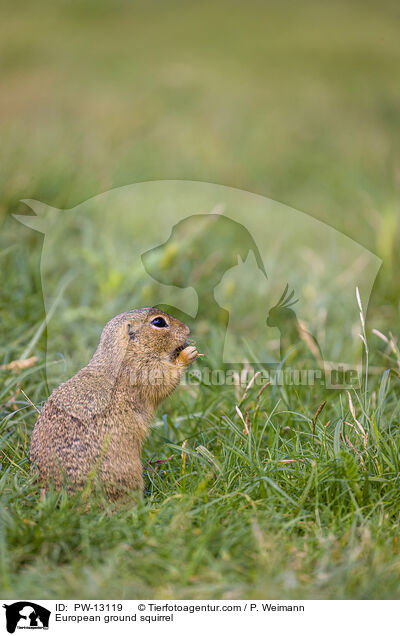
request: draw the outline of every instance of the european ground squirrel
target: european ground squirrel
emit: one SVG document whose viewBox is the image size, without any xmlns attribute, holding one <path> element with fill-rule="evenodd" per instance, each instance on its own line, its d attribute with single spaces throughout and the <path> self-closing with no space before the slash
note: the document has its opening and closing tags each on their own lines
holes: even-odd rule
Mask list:
<svg viewBox="0 0 400 636">
<path fill-rule="evenodd" d="M 39 471 L 38 480 L 44 487 L 53 482 L 56 488 L 65 484 L 72 491 L 82 489 L 91 477 L 99 478 L 106 495 L 110 500 L 116 500 L 129 491 L 143 491 L 141 449 L 156 407 L 176 388 L 185 369 L 198 355 L 196 348 L 186 340 L 190 330 L 185 324 L 155 308 L 142 308 L 119 314 L 107 323 L 102 332 L 99 345 L 88 365 L 53 391 L 44 406 L 35 425 L 31 440 L 30 459 Z"/>
</svg>

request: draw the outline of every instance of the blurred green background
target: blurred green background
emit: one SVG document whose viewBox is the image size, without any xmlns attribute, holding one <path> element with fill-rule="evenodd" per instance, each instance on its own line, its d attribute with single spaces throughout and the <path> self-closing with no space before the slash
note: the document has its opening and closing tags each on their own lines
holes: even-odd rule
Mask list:
<svg viewBox="0 0 400 636">
<path fill-rule="evenodd" d="M 84 1 L 28 3 L 3 2 L 0 26 L 0 121 L 2 161 L 0 167 L 0 214 L 27 210 L 18 203 L 21 198 L 34 197 L 56 207 L 70 207 L 111 187 L 152 179 L 190 179 L 208 181 L 253 191 L 283 202 L 331 224 L 384 258 L 385 300 L 397 301 L 398 283 L 394 279 L 398 240 L 400 50 L 399 41 L 400 10 L 397 2 L 246 2 L 172 2 Z M 385 311 L 391 314 L 390 302 Z"/>
<path fill-rule="evenodd" d="M 292 206 L 328 223 L 377 254 L 384 261 L 369 306 L 369 323 L 385 333 L 399 334 L 400 38 L 400 5 L 394 0 L 204 2 L 119 0 L 16 2 L 5 0 L 0 8 L 0 268 L 0 352 L 3 365 L 28 353 L 38 355 L 39 365 L 19 376 L 2 367 L 0 581 L 4 595 L 115 598 L 141 596 L 315 597 L 400 597 L 400 564 L 397 545 L 399 448 L 398 379 L 374 379 L 356 404 L 357 415 L 370 432 L 368 451 L 362 439 L 352 439 L 355 455 L 341 434 L 348 396 L 335 396 L 316 421 L 315 413 L 322 400 L 321 395 L 271 394 L 260 408 L 257 400 L 248 410 L 259 446 L 249 460 L 232 449 L 247 448 L 234 407 L 241 395 L 226 400 L 217 392 L 183 390 L 169 402 L 145 450 L 145 460 L 156 462 L 172 453 L 164 439 L 176 443 L 174 458 L 162 470 L 149 473 L 145 507 L 119 515 L 83 515 L 66 497 L 40 502 L 28 476 L 29 433 L 38 415 L 19 389 L 40 405 L 47 397 L 43 368 L 45 344 L 44 313 L 39 266 L 43 237 L 15 222 L 11 213 L 30 213 L 19 200 L 32 197 L 58 208 L 71 207 L 110 188 L 147 180 L 183 179 L 213 182 L 257 193 Z M 398 369 L 400 357 L 394 343 L 384 360 Z M 194 465 L 185 459 L 179 445 L 188 438 Z M 387 346 L 377 337 L 373 344 L 382 350 Z M 374 435 L 376 421 L 381 428 L 379 441 Z M 203 458 L 214 452 L 214 466 Z M 207 449 L 196 455 L 195 444 Z M 293 439 L 287 429 L 295 422 Z"/>
</svg>

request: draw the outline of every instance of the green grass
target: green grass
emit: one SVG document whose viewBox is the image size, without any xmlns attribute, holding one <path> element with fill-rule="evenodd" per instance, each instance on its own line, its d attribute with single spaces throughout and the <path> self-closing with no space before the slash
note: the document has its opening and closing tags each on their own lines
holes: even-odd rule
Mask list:
<svg viewBox="0 0 400 636">
<path fill-rule="evenodd" d="M 2 598 L 160 598 L 400 598 L 400 558 L 398 542 L 400 438 L 398 356 L 370 331 L 374 328 L 399 336 L 398 220 L 399 198 L 399 13 L 395 2 L 277 3 L 222 3 L 213 8 L 205 3 L 58 2 L 5 4 L 1 21 L 0 126 L 3 158 L 0 169 L 0 214 L 3 221 L 0 243 L 1 288 L 0 365 L 19 359 L 36 335 L 44 318 L 40 272 L 41 236 L 17 225 L 10 215 L 27 211 L 18 201 L 29 196 L 59 207 L 72 206 L 108 188 L 143 180 L 176 178 L 210 181 L 258 192 L 315 215 L 375 251 L 384 261 L 369 305 L 367 329 L 371 360 L 393 369 L 389 374 L 371 374 L 367 390 L 351 394 L 356 417 L 369 437 L 364 438 L 353 417 L 346 392 L 297 391 L 292 387 L 268 387 L 257 401 L 257 388 L 251 388 L 242 404 L 243 389 L 183 385 L 161 408 L 145 448 L 146 492 L 139 506 L 114 510 L 97 501 L 85 514 L 79 498 L 50 492 L 42 503 L 29 475 L 29 437 L 39 409 L 48 395 L 44 370 L 47 333 L 41 335 L 32 349 L 39 363 L 20 373 L 0 369 L 0 581 Z M 248 436 L 235 408 L 250 418 Z M 328 402 L 315 420 L 315 414 L 325 398 Z M 200 349 L 203 337 L 194 330 Z"/>
<path fill-rule="evenodd" d="M 309 398 L 301 405 L 294 393 L 288 396 L 276 387 L 269 387 L 257 398 L 258 389 L 250 389 L 240 407 L 242 414 L 249 413 L 248 436 L 236 411 L 240 396 L 213 388 L 182 388 L 167 406 L 166 428 L 157 420 L 145 449 L 144 460 L 147 471 L 145 499 L 138 506 L 112 510 L 99 500 L 88 513 L 78 498 L 50 492 L 42 503 L 28 476 L 27 433 L 36 416 L 33 408 L 20 393 L 4 409 L 5 416 L 2 422 L 2 529 L 0 551 L 3 596 L 108 598 L 155 597 L 381 598 L 398 597 L 400 589 L 400 556 L 398 550 L 400 431 L 396 416 L 398 378 L 385 375 L 375 407 L 368 401 L 367 410 L 356 404 L 356 415 L 368 435 L 366 442 L 354 422 L 346 395 L 334 396 L 313 422 L 318 403 Z M 21 383 L 28 394 L 33 394 L 40 371 L 29 371 Z"/>
</svg>

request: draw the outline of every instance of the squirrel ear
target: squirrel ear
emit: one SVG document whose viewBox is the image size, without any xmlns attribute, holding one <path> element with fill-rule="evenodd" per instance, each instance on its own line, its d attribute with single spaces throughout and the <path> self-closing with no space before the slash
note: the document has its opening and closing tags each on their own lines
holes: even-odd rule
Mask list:
<svg viewBox="0 0 400 636">
<path fill-rule="evenodd" d="M 130 340 L 132 341 L 136 339 L 136 333 L 133 329 L 132 325 L 129 323 L 128 322 L 127 329 L 127 333 Z"/>
</svg>

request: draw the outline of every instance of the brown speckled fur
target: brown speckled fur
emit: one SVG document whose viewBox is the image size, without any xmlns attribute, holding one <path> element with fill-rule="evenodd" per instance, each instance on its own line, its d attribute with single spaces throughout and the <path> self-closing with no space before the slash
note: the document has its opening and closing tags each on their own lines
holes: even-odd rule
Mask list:
<svg viewBox="0 0 400 636">
<path fill-rule="evenodd" d="M 43 487 L 53 483 L 57 489 L 65 483 L 70 490 L 82 489 L 91 477 L 100 478 L 106 496 L 111 500 L 117 499 L 129 490 L 143 491 L 141 451 L 156 406 L 176 388 L 186 367 L 197 357 L 196 348 L 187 344 L 188 327 L 176 319 L 154 308 L 144 308 L 129 311 L 114 317 L 104 327 L 98 347 L 88 365 L 52 392 L 42 410 L 32 433 L 30 455 L 32 462 L 39 471 L 38 480 Z M 157 328 L 150 323 L 157 316 L 162 316 L 168 324 L 168 328 Z"/>
</svg>

